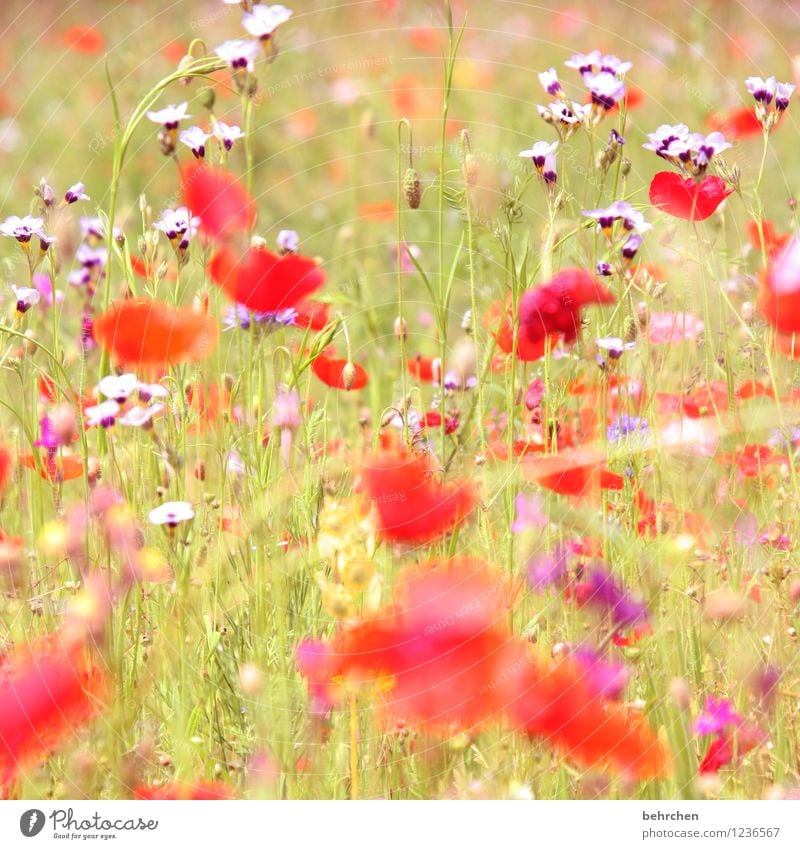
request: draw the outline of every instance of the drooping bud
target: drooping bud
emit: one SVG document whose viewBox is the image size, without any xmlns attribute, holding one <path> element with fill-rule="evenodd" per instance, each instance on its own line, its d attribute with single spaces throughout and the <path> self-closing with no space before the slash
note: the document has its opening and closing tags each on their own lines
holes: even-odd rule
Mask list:
<svg viewBox="0 0 800 849">
<path fill-rule="evenodd" d="M 396 338 L 406 339 L 408 335 L 408 326 L 405 319 L 397 316 L 394 322 L 394 334 Z"/>
<path fill-rule="evenodd" d="M 411 167 L 406 170 L 404 181 L 404 193 L 406 201 L 410 209 L 415 209 L 419 208 L 421 200 L 421 182 L 419 173 L 415 168 Z"/>
</svg>

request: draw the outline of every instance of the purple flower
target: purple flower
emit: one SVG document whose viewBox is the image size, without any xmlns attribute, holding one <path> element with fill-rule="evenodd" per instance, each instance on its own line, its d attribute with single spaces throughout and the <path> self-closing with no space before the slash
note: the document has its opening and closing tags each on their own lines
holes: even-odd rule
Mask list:
<svg viewBox="0 0 800 849">
<path fill-rule="evenodd" d="M 595 649 L 587 645 L 578 645 L 570 655 L 584 670 L 587 682 L 593 691 L 600 697 L 614 700 L 620 698 L 630 678 L 630 674 L 624 664 L 605 661 Z"/>
<path fill-rule="evenodd" d="M 608 277 L 613 275 L 613 270 L 611 266 L 608 262 L 604 261 L 598 261 L 596 264 L 596 274 L 599 276 Z"/>
<path fill-rule="evenodd" d="M 740 727 L 744 721 L 743 717 L 734 711 L 731 702 L 726 699 L 717 699 L 709 696 L 706 700 L 704 709 L 695 722 L 694 729 L 696 734 L 703 736 L 713 734 L 723 734 L 731 726 Z"/>
<path fill-rule="evenodd" d="M 571 550 L 565 545 L 557 545 L 552 552 L 535 555 L 529 562 L 527 568 L 528 581 L 532 589 L 540 591 L 552 585 L 564 583 L 568 576 L 568 556 Z"/>
<path fill-rule="evenodd" d="M 40 421 L 40 439 L 36 440 L 34 445 L 38 447 L 44 447 L 51 456 L 56 453 L 61 443 L 53 427 L 52 422 L 49 417 L 45 416 Z"/>
<path fill-rule="evenodd" d="M 625 437 L 634 436 L 645 438 L 648 436 L 648 424 L 647 419 L 632 416 L 622 413 L 616 421 L 607 428 L 607 437 L 608 441 L 614 443 L 621 442 Z"/>
<path fill-rule="evenodd" d="M 618 581 L 601 565 L 594 565 L 584 577 L 586 595 L 585 602 L 590 605 L 599 608 L 610 616 L 615 626 L 619 628 L 630 626 L 649 620 L 649 615 L 645 603 L 634 598 L 626 588 Z"/>
</svg>

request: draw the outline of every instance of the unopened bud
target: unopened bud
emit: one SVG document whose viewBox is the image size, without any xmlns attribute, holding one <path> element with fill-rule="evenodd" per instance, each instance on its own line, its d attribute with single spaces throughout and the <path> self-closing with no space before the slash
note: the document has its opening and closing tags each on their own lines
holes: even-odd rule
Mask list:
<svg viewBox="0 0 800 849">
<path fill-rule="evenodd" d="M 352 390 L 356 375 L 355 365 L 348 360 L 342 370 L 342 382 L 343 388 L 347 391 Z"/>
<path fill-rule="evenodd" d="M 476 156 L 470 153 L 465 158 L 463 169 L 465 182 L 469 185 L 474 185 L 477 181 L 479 173 L 479 161 Z"/>
<path fill-rule="evenodd" d="M 394 334 L 396 338 L 406 339 L 408 335 L 408 326 L 405 319 L 397 316 L 394 322 Z"/>
<path fill-rule="evenodd" d="M 421 182 L 419 173 L 415 168 L 411 167 L 406 170 L 404 181 L 404 193 L 406 201 L 410 209 L 415 209 L 419 208 L 421 200 Z"/>
</svg>

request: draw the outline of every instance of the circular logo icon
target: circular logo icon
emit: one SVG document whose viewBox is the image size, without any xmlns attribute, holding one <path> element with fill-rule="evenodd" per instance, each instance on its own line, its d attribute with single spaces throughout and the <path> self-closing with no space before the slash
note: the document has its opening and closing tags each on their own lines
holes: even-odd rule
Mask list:
<svg viewBox="0 0 800 849">
<path fill-rule="evenodd" d="M 45 815 L 40 809 L 31 809 L 24 812 L 20 819 L 20 829 L 22 834 L 28 837 L 32 837 L 38 835 L 43 829 L 45 822 Z"/>
</svg>

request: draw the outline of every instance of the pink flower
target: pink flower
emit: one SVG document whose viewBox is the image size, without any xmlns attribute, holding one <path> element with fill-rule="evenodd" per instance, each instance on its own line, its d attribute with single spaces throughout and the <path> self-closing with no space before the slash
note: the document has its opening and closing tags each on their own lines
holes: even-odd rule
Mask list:
<svg viewBox="0 0 800 849">
<path fill-rule="evenodd" d="M 693 314 L 686 312 L 671 312 L 652 313 L 649 318 L 648 325 L 648 336 L 651 344 L 665 344 L 696 339 L 704 330 L 704 322 Z"/>
</svg>

